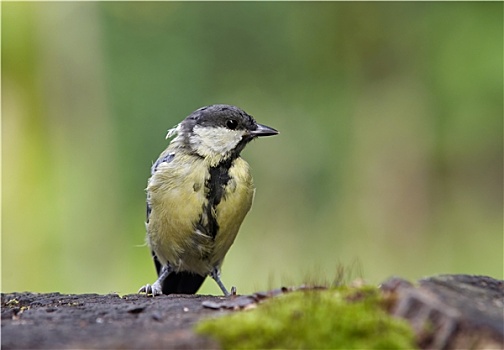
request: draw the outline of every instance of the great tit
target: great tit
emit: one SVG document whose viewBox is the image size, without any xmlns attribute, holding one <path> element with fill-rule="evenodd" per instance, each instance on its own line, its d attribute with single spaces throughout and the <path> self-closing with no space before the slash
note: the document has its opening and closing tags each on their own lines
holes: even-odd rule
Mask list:
<svg viewBox="0 0 504 350">
<path fill-rule="evenodd" d="M 159 278 L 151 285 L 148 284 L 140 288 L 139 293 L 150 295 L 173 294 L 195 294 L 208 274 L 212 277 L 226 296 L 230 295 L 220 278 L 220 268 L 224 258 L 235 238 L 244 218 L 251 207 L 255 190 L 248 163 L 240 157 L 240 153 L 249 142 L 258 137 L 276 135 L 278 131 L 270 127 L 256 123 L 253 117 L 236 106 L 219 104 L 200 108 L 192 113 L 176 126 L 168 131 L 167 138 L 176 136 L 152 166 L 147 188 L 147 201 L 146 240 L 151 252 Z"/>
</svg>

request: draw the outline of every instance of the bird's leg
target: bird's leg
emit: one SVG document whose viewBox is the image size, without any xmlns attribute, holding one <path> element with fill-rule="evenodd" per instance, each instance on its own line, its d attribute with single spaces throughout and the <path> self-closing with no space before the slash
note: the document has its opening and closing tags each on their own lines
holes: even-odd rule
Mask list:
<svg viewBox="0 0 504 350">
<path fill-rule="evenodd" d="M 168 264 L 163 266 L 161 270 L 158 278 L 152 285 L 148 284 L 147 284 L 139 289 L 138 293 L 146 293 L 146 295 L 150 295 L 154 296 L 163 294 L 162 293 L 162 286 L 164 281 L 173 270 L 173 269 L 170 264 Z"/>
<path fill-rule="evenodd" d="M 230 294 L 222 282 L 220 278 L 220 270 L 218 267 L 214 267 L 210 274 L 210 275 L 215 281 L 218 285 L 225 296 L 228 297 L 232 295 L 236 295 L 236 288 L 234 287 L 232 287 L 232 294 Z"/>
</svg>

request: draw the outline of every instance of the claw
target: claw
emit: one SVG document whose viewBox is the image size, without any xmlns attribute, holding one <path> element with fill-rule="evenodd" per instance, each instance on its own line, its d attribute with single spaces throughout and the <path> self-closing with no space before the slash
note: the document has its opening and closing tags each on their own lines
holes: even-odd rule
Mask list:
<svg viewBox="0 0 504 350">
<path fill-rule="evenodd" d="M 162 295 L 162 290 L 160 285 L 156 283 L 157 281 L 151 286 L 150 284 L 147 284 L 139 289 L 138 293 L 144 293 L 148 296 L 153 296 Z"/>
<path fill-rule="evenodd" d="M 172 271 L 171 265 L 167 264 L 168 265 L 163 266 L 158 278 L 153 284 L 154 285 L 147 284 L 139 289 L 138 293 L 144 293 L 148 296 L 150 295 L 154 297 L 154 296 L 163 294 L 162 290 L 162 286 L 163 282 L 166 278 Z"/>
</svg>

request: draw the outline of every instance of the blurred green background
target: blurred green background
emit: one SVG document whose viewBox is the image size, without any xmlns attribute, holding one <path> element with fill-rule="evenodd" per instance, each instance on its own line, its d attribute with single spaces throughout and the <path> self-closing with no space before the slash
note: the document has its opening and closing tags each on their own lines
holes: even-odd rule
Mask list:
<svg viewBox="0 0 504 350">
<path fill-rule="evenodd" d="M 243 152 L 253 171 L 257 188 L 255 203 L 223 265 L 223 283 L 236 286 L 241 293 L 310 280 L 332 280 L 340 264 L 374 284 L 394 274 L 413 279 L 440 273 L 484 274 L 503 279 L 503 3 L 267 3 L 154 2 L 150 3 L 42 3 L 2 2 L 2 291 L 133 293 L 156 278 L 148 247 L 144 247 L 145 189 L 151 164 L 167 144 L 166 131 L 198 107 L 215 103 L 239 105 L 261 123 L 280 129 L 281 135 L 256 141 Z M 208 279 L 200 293 L 221 293 L 215 283 Z"/>
</svg>

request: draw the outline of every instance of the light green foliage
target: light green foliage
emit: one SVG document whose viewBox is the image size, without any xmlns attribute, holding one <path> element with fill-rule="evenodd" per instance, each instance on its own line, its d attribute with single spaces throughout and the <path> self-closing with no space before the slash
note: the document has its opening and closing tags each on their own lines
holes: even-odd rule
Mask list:
<svg viewBox="0 0 504 350">
<path fill-rule="evenodd" d="M 144 246 L 145 192 L 150 166 L 167 144 L 166 131 L 198 107 L 214 103 L 238 104 L 260 122 L 280 130 L 280 136 L 252 143 L 242 154 L 251 166 L 257 189 L 253 205 L 223 266 L 223 282 L 247 293 L 296 281 L 314 269 L 321 278 L 331 275 L 335 265 L 358 261 L 364 278 L 376 284 L 393 274 L 412 280 L 439 272 L 481 274 L 503 278 L 503 195 L 503 2 L 152 2 L 41 2 L 5 1 L 1 3 L 2 93 L 2 291 L 132 293 L 156 276 L 148 248 Z M 209 278 L 200 292 L 220 294 L 219 288 Z"/>
<path fill-rule="evenodd" d="M 268 300 L 253 310 L 239 312 L 216 319 L 207 320 L 197 326 L 197 331 L 217 338 L 224 349 L 343 349 L 414 349 L 413 333 L 405 322 L 391 317 L 383 309 L 383 300 L 375 288 L 366 287 L 362 289 L 335 289 L 320 291 L 303 291 L 290 293 Z"/>
</svg>

